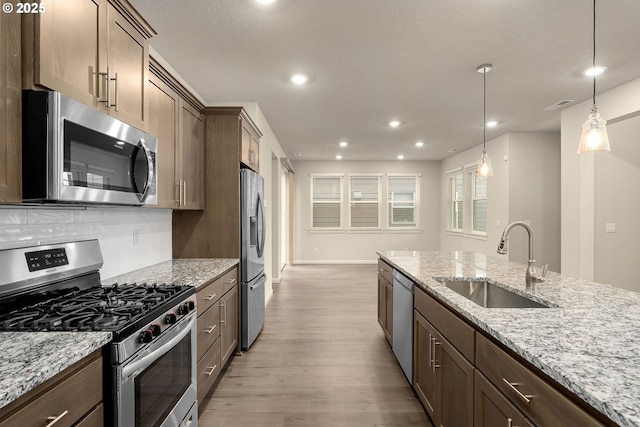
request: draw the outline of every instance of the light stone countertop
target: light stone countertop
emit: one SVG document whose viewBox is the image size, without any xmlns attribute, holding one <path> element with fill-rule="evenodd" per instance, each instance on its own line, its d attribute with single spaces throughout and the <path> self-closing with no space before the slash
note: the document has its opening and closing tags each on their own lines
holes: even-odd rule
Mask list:
<svg viewBox="0 0 640 427">
<path fill-rule="evenodd" d="M 640 294 L 611 286 L 573 278 L 549 272 L 545 282 L 538 284 L 535 291 L 526 291 L 524 280 L 526 265 L 472 252 L 436 252 L 378 251 L 381 257 L 480 329 L 486 332 L 609 418 L 621 426 L 640 426 Z M 433 278 L 487 278 L 503 284 L 517 293 L 524 294 L 549 304 L 552 308 L 511 309 L 483 308 L 444 286 Z"/>
<path fill-rule="evenodd" d="M 111 342 L 112 336 L 111 332 L 0 332 L 0 408 L 1 408 L 98 349 Z M 173 283 L 197 288 L 217 278 L 239 263 L 239 259 L 176 259 L 157 264 L 114 277 L 102 280 L 102 285 L 107 286 L 116 283 Z"/>
<path fill-rule="evenodd" d="M 231 268 L 239 263 L 239 259 L 229 258 L 190 258 L 188 259 L 174 259 L 160 263 L 117 276 L 102 280 L 102 285 L 107 286 L 117 283 L 121 284 L 130 283 L 160 283 L 193 286 L 197 289 L 202 286 L 217 278 Z"/>
<path fill-rule="evenodd" d="M 0 332 L 0 408 L 1 408 L 110 342 L 113 335 L 109 332 Z"/>
</svg>

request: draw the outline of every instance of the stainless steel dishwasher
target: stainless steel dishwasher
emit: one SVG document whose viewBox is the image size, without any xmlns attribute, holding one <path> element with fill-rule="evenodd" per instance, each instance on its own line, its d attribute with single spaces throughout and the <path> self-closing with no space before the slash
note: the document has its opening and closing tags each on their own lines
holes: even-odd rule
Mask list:
<svg viewBox="0 0 640 427">
<path fill-rule="evenodd" d="M 412 377 L 413 367 L 413 317 L 414 295 L 414 283 L 408 278 L 394 269 L 393 274 L 393 312 L 392 349 L 409 383 L 413 383 Z"/>
</svg>

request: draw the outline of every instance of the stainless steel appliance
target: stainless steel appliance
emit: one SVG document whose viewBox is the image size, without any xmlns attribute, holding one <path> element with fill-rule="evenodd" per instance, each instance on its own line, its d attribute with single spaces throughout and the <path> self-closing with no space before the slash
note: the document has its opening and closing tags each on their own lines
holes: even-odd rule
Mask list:
<svg viewBox="0 0 640 427">
<path fill-rule="evenodd" d="M 87 241 L 5 250 L 0 252 L 0 331 L 105 331 L 113 333 L 113 342 L 104 351 L 105 425 L 121 427 L 156 427 L 197 426 L 196 347 L 196 307 L 195 288 L 186 286 L 150 284 L 118 284 L 102 287 L 98 270 L 102 265 L 102 257 L 98 240 Z"/>
<path fill-rule="evenodd" d="M 157 139 L 149 134 L 61 94 L 56 91 L 23 91 L 23 198 L 25 202 L 137 205 L 157 205 L 156 184 L 157 180 L 156 167 Z"/>
<path fill-rule="evenodd" d="M 413 318 L 414 296 L 414 283 L 396 270 L 393 270 L 393 312 L 392 349 L 409 383 L 413 385 Z"/>
<path fill-rule="evenodd" d="M 241 346 L 243 350 L 248 350 L 257 337 L 263 327 L 265 315 L 265 288 L 266 278 L 264 269 L 265 223 L 263 203 L 264 181 L 260 175 L 249 169 L 241 169 L 241 269 Z"/>
</svg>

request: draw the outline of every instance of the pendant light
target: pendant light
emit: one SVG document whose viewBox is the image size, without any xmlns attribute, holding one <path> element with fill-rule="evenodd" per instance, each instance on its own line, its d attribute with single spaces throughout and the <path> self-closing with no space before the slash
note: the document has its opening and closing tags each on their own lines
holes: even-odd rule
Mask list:
<svg viewBox="0 0 640 427">
<path fill-rule="evenodd" d="M 593 92 L 592 97 L 593 103 L 592 108 L 587 120 L 583 125 L 578 151 L 579 154 L 588 153 L 607 152 L 611 151 L 610 145 L 606 128 L 606 121 L 602 119 L 598 112 L 595 99 L 596 95 L 596 76 L 594 72 L 593 77 Z M 592 63 L 593 69 L 595 69 L 596 59 L 596 38 L 595 34 L 596 28 L 596 0 L 593 0 L 593 52 Z"/>
<path fill-rule="evenodd" d="M 490 158 L 489 157 L 486 152 L 486 75 L 492 68 L 492 64 L 482 64 L 477 67 L 476 71 L 483 74 L 483 150 L 481 158 L 478 162 L 477 175 L 487 177 L 493 176 L 493 172 Z"/>
</svg>

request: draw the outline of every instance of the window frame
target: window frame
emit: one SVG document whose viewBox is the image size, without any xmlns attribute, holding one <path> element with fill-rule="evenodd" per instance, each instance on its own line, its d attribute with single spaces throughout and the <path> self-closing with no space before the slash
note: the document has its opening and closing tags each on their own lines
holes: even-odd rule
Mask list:
<svg viewBox="0 0 640 427">
<path fill-rule="evenodd" d="M 448 190 L 449 194 L 448 217 L 447 231 L 453 233 L 460 234 L 464 233 L 465 222 L 465 181 L 465 176 L 463 168 L 461 167 L 447 171 L 445 175 L 447 179 Z M 456 227 L 457 223 L 454 216 L 456 209 L 456 204 L 459 204 L 462 208 L 462 213 L 460 219 L 462 223 L 462 227 L 460 228 Z M 456 198 L 456 179 L 460 177 L 462 185 L 462 189 L 459 193 L 459 198 Z"/>
<path fill-rule="evenodd" d="M 347 222 L 348 226 L 347 229 L 351 231 L 372 231 L 381 230 L 382 217 L 381 212 L 382 182 L 381 178 L 383 174 L 377 173 L 348 173 L 348 197 Z M 377 178 L 377 198 L 375 202 L 371 201 L 358 201 L 352 199 L 352 178 Z M 352 209 L 355 204 L 369 204 L 376 203 L 377 207 L 376 209 L 377 213 L 377 226 L 359 227 L 354 227 L 352 223 L 353 216 L 352 215 Z"/>
<path fill-rule="evenodd" d="M 386 208 L 387 216 L 385 225 L 385 229 L 387 232 L 406 231 L 411 231 L 420 230 L 420 178 L 422 177 L 422 173 L 386 173 Z M 413 204 L 414 220 L 413 224 L 405 226 L 392 225 L 392 215 L 393 209 L 392 205 L 395 203 L 401 203 L 390 200 L 390 181 L 394 178 L 413 178 L 415 186 L 414 185 L 413 199 L 411 203 Z M 407 201 L 403 201 L 403 203 L 407 203 Z"/>
<path fill-rule="evenodd" d="M 330 231 L 328 232 L 343 231 L 344 229 L 343 217 L 344 195 L 344 173 L 310 173 L 310 194 L 309 192 L 310 200 L 310 230 L 315 232 Z M 321 204 L 338 203 L 339 211 L 339 227 L 320 227 L 314 226 L 314 204 L 316 203 Z M 329 201 L 325 200 L 314 200 L 314 186 L 315 178 L 339 178 L 339 200 L 333 200 Z"/>
<path fill-rule="evenodd" d="M 479 177 L 477 174 L 477 164 L 474 164 L 465 168 L 469 181 L 470 192 L 469 198 L 471 205 L 469 210 L 470 212 L 470 231 L 467 233 L 477 236 L 487 236 L 488 222 L 488 203 L 487 199 L 488 187 L 488 182 L 487 177 Z M 475 202 L 479 200 L 485 200 L 485 230 L 475 230 L 476 206 Z M 476 192 L 476 181 L 480 178 L 485 181 L 485 193 L 484 197 L 477 197 Z"/>
</svg>

